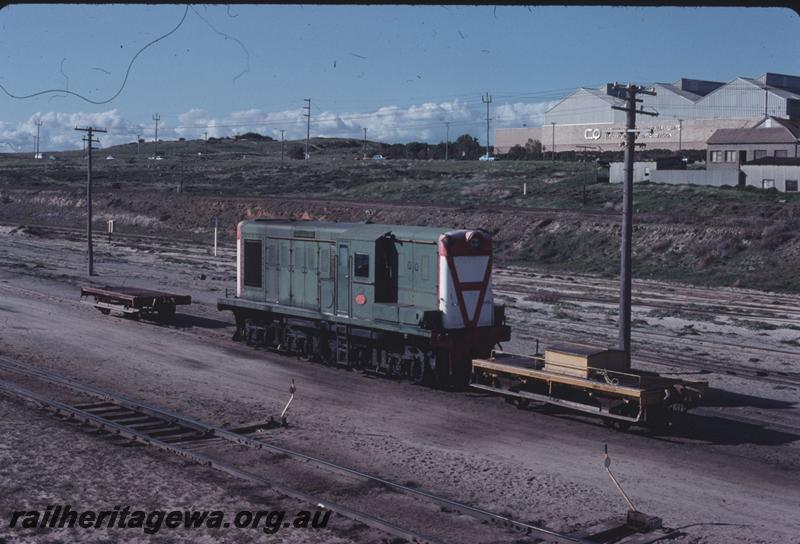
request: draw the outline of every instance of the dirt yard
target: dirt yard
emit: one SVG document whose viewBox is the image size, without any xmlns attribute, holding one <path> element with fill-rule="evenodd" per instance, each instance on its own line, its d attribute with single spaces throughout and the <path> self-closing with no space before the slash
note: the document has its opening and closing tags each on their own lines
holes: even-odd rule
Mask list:
<svg viewBox="0 0 800 544">
<path fill-rule="evenodd" d="M 634 365 L 668 374 L 708 380 L 712 390 L 708 405 L 698 410 L 685 432 L 661 435 L 641 430 L 624 433 L 603 427 L 599 420 L 548 409 L 517 410 L 498 398 L 475 392 L 451 393 L 365 376 L 251 349 L 231 341 L 232 318 L 215 310 L 216 297 L 234 285 L 233 255 L 228 243 L 214 259 L 206 243 L 121 239 L 97 242 L 95 285 L 110 283 L 170 289 L 191 294 L 194 302 L 170 327 L 105 315 L 79 302 L 79 287 L 85 284 L 85 244 L 70 233 L 8 227 L 0 230 L 0 354 L 39 368 L 55 370 L 78 380 L 229 427 L 253 424 L 277 413 L 286 400 L 288 384 L 294 378 L 298 388 L 289 428 L 274 431 L 273 442 L 555 530 L 571 531 L 625 512 L 625 503 L 603 470 L 603 446 L 608 445 L 615 474 L 640 510 L 663 517 L 665 525 L 682 529 L 682 543 L 800 543 L 800 425 L 796 379 L 800 374 L 800 296 L 638 281 L 634 293 Z M 64 501 L 86 508 L 98 505 L 219 508 L 226 510 L 277 508 L 298 509 L 296 501 L 261 493 L 214 472 L 141 447 L 125 447 L 36 411 L 31 406 L 2 398 L 0 402 L 0 457 L 4 491 L 0 500 L 0 541 L 70 541 L 72 535 L 11 532 L 7 526 L 10 511 Z M 615 336 L 615 282 L 595 276 L 535 273 L 512 267 L 498 270 L 495 294 L 507 304 L 514 335 L 507 351 L 532 352 L 535 345 L 565 339 L 607 342 Z M 373 542 L 382 537 L 337 517 L 324 532 L 285 530 L 278 539 L 287 542 Z M 250 536 L 208 531 L 198 535 L 161 533 L 162 541 L 250 541 Z M 119 534 L 96 532 L 95 541 L 122 540 Z"/>
</svg>

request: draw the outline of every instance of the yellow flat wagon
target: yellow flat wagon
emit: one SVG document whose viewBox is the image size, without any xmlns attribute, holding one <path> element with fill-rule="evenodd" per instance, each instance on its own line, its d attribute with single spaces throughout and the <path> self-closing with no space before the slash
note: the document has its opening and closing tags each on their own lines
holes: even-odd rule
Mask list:
<svg viewBox="0 0 800 544">
<path fill-rule="evenodd" d="M 674 424 L 682 418 L 690 408 L 698 405 L 707 387 L 707 382 L 689 381 L 661 376 L 653 372 L 631 369 L 623 361 L 621 352 L 577 344 L 560 344 L 546 349 L 544 356 L 525 356 L 496 351 L 489 359 L 473 359 L 471 387 L 500 394 L 519 407 L 525 407 L 532 401 L 561 406 L 573 410 L 600 416 L 609 425 L 624 429 L 632 424 L 659 426 Z"/>
</svg>

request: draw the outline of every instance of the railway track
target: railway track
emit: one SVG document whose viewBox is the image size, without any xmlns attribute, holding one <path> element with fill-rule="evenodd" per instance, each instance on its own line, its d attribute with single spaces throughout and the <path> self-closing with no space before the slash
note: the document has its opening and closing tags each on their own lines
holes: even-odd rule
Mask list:
<svg viewBox="0 0 800 544">
<path fill-rule="evenodd" d="M 633 352 L 633 358 L 637 361 L 664 367 L 693 369 L 703 372 L 737 377 L 785 386 L 800 387 L 800 373 L 765 368 L 744 364 L 719 362 L 696 356 L 688 356 L 678 351 L 657 351 L 634 347 Z M 588 339 L 592 338 L 603 344 L 607 343 L 607 335 L 599 334 L 594 330 L 581 328 L 571 325 L 568 335 L 555 335 L 549 330 L 548 335 L 548 341 L 575 341 L 575 333 L 580 333 L 582 337 Z"/>
<path fill-rule="evenodd" d="M 635 307 L 656 309 L 677 310 L 686 314 L 724 315 L 753 320 L 764 320 L 770 322 L 796 324 L 800 318 L 800 307 L 795 299 L 786 297 L 782 299 L 770 296 L 776 304 L 771 305 L 743 300 L 721 300 L 717 298 L 712 301 L 698 297 L 675 296 L 666 301 L 664 294 L 650 293 L 643 289 L 637 289 L 637 293 L 632 302 Z M 553 285 L 553 289 L 540 289 L 512 283 L 507 280 L 498 282 L 498 291 L 530 296 L 535 295 L 557 301 L 591 302 L 603 305 L 616 305 L 618 301 L 618 286 L 605 288 L 597 285 L 586 286 L 574 285 L 570 281 L 559 280 L 552 282 L 535 278 L 536 284 L 549 283 Z M 502 281 L 504 273 L 498 271 L 497 275 Z M 591 294 L 584 294 L 580 291 L 591 291 Z"/>
<path fill-rule="evenodd" d="M 270 443 L 264 440 L 222 428 L 145 403 L 133 400 L 42 370 L 26 366 L 0 356 L 0 371 L 26 381 L 62 388 L 87 400 L 80 402 L 66 402 L 21 386 L 14 381 L 0 380 L 0 391 L 50 408 L 58 413 L 116 435 L 158 448 L 216 469 L 236 478 L 263 486 L 306 503 L 313 504 L 408 541 L 437 543 L 452 541 L 451 531 L 486 538 L 486 542 L 518 541 L 519 533 L 527 535 L 535 542 L 576 543 L 602 543 L 613 532 L 615 541 L 642 544 L 675 535 L 670 530 L 660 529 L 644 533 L 636 531 L 621 520 L 610 520 L 577 535 L 568 535 L 520 521 L 351 468 Z M 379 510 L 379 514 L 370 514 L 356 506 L 327 498 L 236 466 L 220 448 L 231 446 L 242 446 L 263 452 L 269 456 L 300 462 L 305 467 L 311 466 L 320 471 L 317 481 L 329 480 L 331 475 L 382 489 L 384 493 L 371 496 L 369 504 Z M 445 534 L 428 534 L 421 530 L 408 528 L 407 523 L 385 514 L 390 512 L 421 515 L 430 503 L 438 506 L 443 513 L 456 512 L 472 519 L 472 523 L 451 519 L 441 525 Z M 380 495 L 387 495 L 393 506 L 380 506 Z M 507 529 L 505 538 L 498 538 L 497 528 Z M 403 506 L 398 498 L 398 493 L 406 498 Z M 209 449 L 217 451 L 217 455 L 206 453 Z M 487 531 L 493 531 L 492 536 L 484 536 Z"/>
</svg>

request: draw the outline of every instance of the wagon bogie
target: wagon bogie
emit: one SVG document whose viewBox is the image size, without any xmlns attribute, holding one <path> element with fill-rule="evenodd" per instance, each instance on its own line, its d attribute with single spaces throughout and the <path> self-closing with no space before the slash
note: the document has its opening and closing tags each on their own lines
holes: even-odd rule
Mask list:
<svg viewBox="0 0 800 544">
<path fill-rule="evenodd" d="M 174 320 L 177 305 L 187 305 L 191 303 L 191 296 L 134 287 L 120 287 L 106 286 L 101 288 L 91 287 L 85 287 L 81 289 L 81 301 L 91 304 L 106 316 L 113 311 L 138 319 L 142 317 L 154 319 L 159 322 L 165 323 Z"/>
</svg>

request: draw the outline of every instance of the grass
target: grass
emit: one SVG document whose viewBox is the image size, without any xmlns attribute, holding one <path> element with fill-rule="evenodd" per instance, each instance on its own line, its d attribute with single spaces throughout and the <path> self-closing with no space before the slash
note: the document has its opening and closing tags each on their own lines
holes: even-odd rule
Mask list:
<svg viewBox="0 0 800 544">
<path fill-rule="evenodd" d="M 145 233 L 179 233 L 183 236 L 206 232 L 212 214 L 232 226 L 246 213 L 302 214 L 309 199 L 336 199 L 377 202 L 367 207 L 380 209 L 380 203 L 422 204 L 429 213 L 414 209 L 378 213 L 390 223 L 431 224 L 438 219 L 455 226 L 478 225 L 495 234 L 497 263 L 516 264 L 553 274 L 585 273 L 608 277 L 618 276 L 621 185 L 587 184 L 585 208 L 583 202 L 585 163 L 561 161 L 472 161 L 352 160 L 361 153 L 361 141 L 312 139 L 312 160 L 280 159 L 280 142 L 224 141 L 209 145 L 209 155 L 198 156 L 205 148 L 202 142 L 164 142 L 158 146 L 167 154 L 161 162 L 146 159 L 153 151 L 146 144 L 137 157 L 135 144 L 99 151 L 95 166 L 96 217 L 117 217 L 121 226 Z M 639 278 L 671 280 L 707 286 L 727 285 L 800 293 L 800 277 L 792 265 L 800 256 L 800 196 L 773 192 L 642 183 L 635 186 L 634 275 Z M 86 167 L 79 152 L 58 153 L 59 161 L 34 161 L 26 155 L 4 155 L 0 168 L 0 216 L 13 221 L 49 222 L 57 215 L 63 224 L 81 224 Z M 494 213 L 501 207 L 538 208 L 607 212 L 583 216 L 546 212 L 523 215 Z M 364 220 L 364 211 L 341 205 L 340 210 L 324 207 L 325 220 Z M 271 195 L 292 199 L 285 208 L 270 202 Z M 183 178 L 184 194 L 176 195 L 175 189 Z M 102 160 L 109 154 L 117 158 L 112 161 Z M 301 142 L 288 142 L 287 150 Z"/>
</svg>

